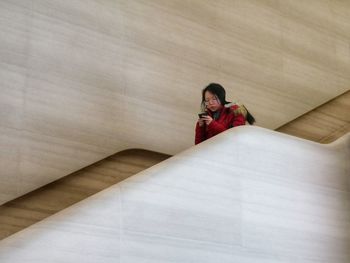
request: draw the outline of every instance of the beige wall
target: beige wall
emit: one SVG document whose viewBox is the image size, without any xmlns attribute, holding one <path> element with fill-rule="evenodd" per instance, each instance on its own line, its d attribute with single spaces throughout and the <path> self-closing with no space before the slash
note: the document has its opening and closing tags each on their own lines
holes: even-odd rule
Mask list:
<svg viewBox="0 0 350 263">
<path fill-rule="evenodd" d="M 143 148 L 170 154 L 174 154 L 192 145 L 194 124 L 199 106 L 201 88 L 209 82 L 215 81 L 223 84 L 227 89 L 229 99 L 243 101 L 255 115 L 259 125 L 268 128 L 276 128 L 350 88 L 350 3 L 346 1 L 224 1 L 162 1 L 158 0 L 148 1 L 46 1 L 2 0 L 0 4 L 0 160 L 0 203 L 4 202 L 121 150 L 129 148 Z"/>
</svg>

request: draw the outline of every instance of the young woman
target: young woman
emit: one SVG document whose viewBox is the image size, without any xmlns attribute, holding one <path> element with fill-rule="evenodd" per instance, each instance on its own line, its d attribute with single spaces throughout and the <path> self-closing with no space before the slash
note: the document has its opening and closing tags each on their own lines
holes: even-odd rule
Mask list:
<svg viewBox="0 0 350 263">
<path fill-rule="evenodd" d="M 195 145 L 218 134 L 230 128 L 246 124 L 246 120 L 249 124 L 253 124 L 255 121 L 254 117 L 250 114 L 244 106 L 234 103 L 227 102 L 225 98 L 226 94 L 225 90 L 220 84 L 212 83 L 202 90 L 202 100 L 201 107 L 202 111 L 197 122 L 195 132 Z"/>
</svg>

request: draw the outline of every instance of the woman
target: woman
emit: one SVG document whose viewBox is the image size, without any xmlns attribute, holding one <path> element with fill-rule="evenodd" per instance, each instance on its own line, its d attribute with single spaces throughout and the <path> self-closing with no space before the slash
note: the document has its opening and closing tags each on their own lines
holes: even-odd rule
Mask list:
<svg viewBox="0 0 350 263">
<path fill-rule="evenodd" d="M 202 99 L 201 108 L 203 112 L 199 117 L 196 125 L 195 136 L 195 145 L 218 134 L 230 128 L 242 125 L 246 125 L 245 124 L 247 120 L 249 124 L 253 124 L 255 121 L 254 117 L 250 114 L 244 106 L 234 103 L 227 102 L 225 98 L 226 93 L 224 88 L 220 84 L 212 83 L 202 90 Z"/>
</svg>

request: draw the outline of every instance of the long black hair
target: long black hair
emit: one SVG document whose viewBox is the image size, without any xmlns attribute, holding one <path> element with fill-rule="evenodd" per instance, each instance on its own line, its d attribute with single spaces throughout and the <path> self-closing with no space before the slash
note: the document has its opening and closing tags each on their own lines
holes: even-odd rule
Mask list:
<svg viewBox="0 0 350 263">
<path fill-rule="evenodd" d="M 210 83 L 209 85 L 205 87 L 202 91 L 202 98 L 201 107 L 202 111 L 205 111 L 206 108 L 205 103 L 205 94 L 207 91 L 213 94 L 218 100 L 221 105 L 223 105 L 231 103 L 231 102 L 226 101 L 226 92 L 222 85 L 221 85 L 217 83 Z M 247 112 L 246 117 L 247 122 L 251 125 L 255 123 L 255 119 L 253 116 L 247 109 L 243 104 L 242 107 L 244 107 L 246 111 Z"/>
</svg>

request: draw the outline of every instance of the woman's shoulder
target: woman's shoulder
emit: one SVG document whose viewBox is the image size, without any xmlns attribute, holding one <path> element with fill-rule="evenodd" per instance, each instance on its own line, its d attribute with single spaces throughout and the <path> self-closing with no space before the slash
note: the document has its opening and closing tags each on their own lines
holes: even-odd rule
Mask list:
<svg viewBox="0 0 350 263">
<path fill-rule="evenodd" d="M 227 110 L 229 113 L 233 113 L 235 116 L 240 115 L 246 116 L 247 115 L 247 111 L 244 105 L 238 102 L 232 102 L 224 105 L 224 106 Z"/>
</svg>

